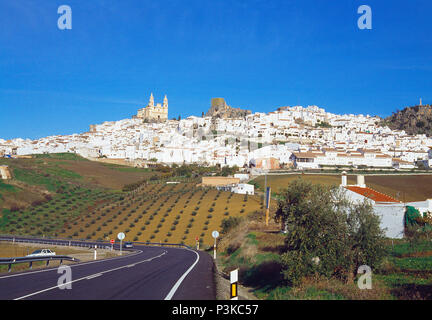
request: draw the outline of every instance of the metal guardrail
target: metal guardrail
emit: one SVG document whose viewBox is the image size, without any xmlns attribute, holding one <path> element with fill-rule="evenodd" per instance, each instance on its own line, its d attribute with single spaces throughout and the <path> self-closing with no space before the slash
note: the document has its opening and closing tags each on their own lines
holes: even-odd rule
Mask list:
<svg viewBox="0 0 432 320">
<path fill-rule="evenodd" d="M 93 249 L 97 248 L 102 249 L 108 249 L 119 250 L 120 247 L 117 241 L 113 247 L 110 242 L 104 241 L 88 241 L 65 239 L 36 238 L 30 237 L 19 237 L 8 235 L 0 235 L 0 241 L 6 241 L 16 243 L 34 243 L 61 246 L 69 246 Z M 32 269 L 32 262 L 46 261 L 46 266 L 50 265 L 48 261 L 59 260 L 61 265 L 64 260 L 78 262 L 81 260 L 72 257 L 60 255 L 58 256 L 50 256 L 28 257 L 0 258 L 0 265 L 8 265 L 8 272 L 11 272 L 12 264 L 25 263 L 29 263 L 29 268 Z M 181 243 L 170 243 L 148 242 L 131 242 L 134 244 L 148 246 L 167 246 L 185 248 L 193 250 L 191 247 Z M 130 251 L 126 248 L 121 248 L 127 251 Z"/>
<path fill-rule="evenodd" d="M 92 241 L 94 242 L 89 242 L 70 240 L 42 238 L 19 237 L 7 236 L 0 236 L 0 241 L 6 241 L 20 243 L 36 243 L 41 244 L 61 246 L 78 247 L 85 248 L 94 249 L 95 247 L 99 249 L 111 249 L 111 244 L 108 242 L 100 242 Z"/>
<path fill-rule="evenodd" d="M 0 241 L 9 241 L 27 243 L 35 243 L 51 245 L 68 246 L 80 247 L 89 248 L 94 248 L 96 247 L 102 249 L 111 249 L 111 244 L 109 241 L 97 240 L 77 240 L 61 238 L 36 238 L 29 236 L 0 235 Z M 180 243 L 174 243 L 152 242 L 126 241 L 122 242 L 130 242 L 134 244 L 140 245 L 157 246 L 162 246 L 181 247 L 189 249 L 194 249 L 186 244 Z M 116 240 L 114 247 L 115 250 L 119 250 L 119 241 Z"/>
<path fill-rule="evenodd" d="M 64 264 L 63 263 L 63 260 L 70 261 L 79 262 L 80 260 L 79 259 L 63 255 L 57 255 L 55 256 L 48 256 L 28 257 L 24 257 L 4 258 L 0 258 L 0 265 L 8 265 L 8 272 L 11 272 L 11 269 L 13 264 L 24 263 L 29 263 L 29 268 L 32 269 L 32 262 L 46 261 L 46 266 L 49 266 L 49 262 L 55 260 L 60 260 L 60 265 Z"/>
</svg>

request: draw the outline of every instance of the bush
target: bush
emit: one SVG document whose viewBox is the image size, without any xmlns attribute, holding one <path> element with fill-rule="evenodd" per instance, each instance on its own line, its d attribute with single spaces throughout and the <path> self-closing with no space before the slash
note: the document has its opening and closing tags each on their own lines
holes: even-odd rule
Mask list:
<svg viewBox="0 0 432 320">
<path fill-rule="evenodd" d="M 222 220 L 221 225 L 221 233 L 225 234 L 227 233 L 234 228 L 239 225 L 242 220 L 242 218 L 240 217 L 230 217 Z"/>
<path fill-rule="evenodd" d="M 372 206 L 367 202 L 356 204 L 351 203 L 346 197 L 344 191 L 336 187 L 328 187 L 307 182 L 298 179 L 291 183 L 288 188 L 282 191 L 275 217 L 277 222 L 282 222 L 287 232 L 284 251 L 281 257 L 284 277 L 290 285 L 299 285 L 303 278 L 318 275 L 327 278 L 336 277 L 343 280 L 352 280 L 358 267 L 365 264 L 373 268 L 378 265 L 384 256 L 384 235 L 379 226 L 379 217 L 375 215 Z"/>
</svg>

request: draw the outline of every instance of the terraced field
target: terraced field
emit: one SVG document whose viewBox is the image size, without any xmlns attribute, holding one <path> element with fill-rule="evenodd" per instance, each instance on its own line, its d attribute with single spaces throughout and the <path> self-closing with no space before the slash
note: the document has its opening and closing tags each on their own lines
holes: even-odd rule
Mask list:
<svg viewBox="0 0 432 320">
<path fill-rule="evenodd" d="M 144 185 L 134 192 L 128 193 L 125 197 L 101 206 L 87 214 L 67 223 L 66 229 L 62 236 L 74 238 L 99 239 L 107 240 L 115 237 L 118 232 L 126 232 L 126 240 L 132 241 L 178 243 L 182 242 L 191 245 L 195 245 L 195 238 L 199 237 L 201 243 L 212 246 L 213 240 L 210 233 L 214 230 L 219 230 L 223 219 L 232 216 L 241 216 L 261 209 L 261 199 L 256 196 L 247 196 L 218 191 L 214 189 L 204 189 L 196 187 L 194 183 L 172 184 L 158 183 Z"/>
<path fill-rule="evenodd" d="M 0 232 L 10 234 L 40 236 L 58 236 L 65 233 L 69 227 L 70 221 L 74 221 L 84 213 L 94 209 L 102 204 L 111 202 L 121 198 L 121 193 L 100 189 L 89 189 L 78 186 L 71 186 L 64 188 L 61 194 L 57 195 L 52 199 L 48 197 L 45 201 L 37 201 L 26 209 L 18 211 L 12 211 L 4 208 L 0 215 Z"/>
</svg>

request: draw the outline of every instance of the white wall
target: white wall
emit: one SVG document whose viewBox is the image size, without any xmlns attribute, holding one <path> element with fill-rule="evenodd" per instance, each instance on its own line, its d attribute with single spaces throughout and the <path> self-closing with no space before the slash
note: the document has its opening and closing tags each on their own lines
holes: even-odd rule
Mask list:
<svg viewBox="0 0 432 320">
<path fill-rule="evenodd" d="M 382 229 L 386 229 L 385 232 L 386 237 L 393 238 L 403 238 L 404 234 L 404 228 L 405 206 L 404 204 L 394 203 L 385 204 L 381 203 L 376 203 L 369 199 L 373 205 L 373 208 L 376 214 L 381 218 L 381 222 L 380 226 Z M 351 191 L 346 188 L 346 195 L 351 201 L 359 203 L 363 201 L 365 197 L 357 193 Z"/>
<path fill-rule="evenodd" d="M 401 239 L 404 235 L 404 226 L 405 208 L 405 204 L 375 204 L 374 207 L 376 214 L 380 216 L 381 220 L 381 228 L 386 228 L 385 233 L 387 237 L 392 238 L 396 238 Z"/>
</svg>

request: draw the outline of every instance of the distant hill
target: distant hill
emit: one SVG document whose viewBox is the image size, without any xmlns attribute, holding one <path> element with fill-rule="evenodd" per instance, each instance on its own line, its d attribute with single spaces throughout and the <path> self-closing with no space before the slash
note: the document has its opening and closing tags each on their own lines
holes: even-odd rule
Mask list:
<svg viewBox="0 0 432 320">
<path fill-rule="evenodd" d="M 251 112 L 250 110 L 245 110 L 238 108 L 233 108 L 227 105 L 224 99 L 225 98 L 213 98 L 211 101 L 211 106 L 207 113 L 206 112 L 206 116 L 210 116 L 214 118 L 221 118 L 225 119 L 230 118 L 239 118 L 244 117 L 252 113 Z"/>
<path fill-rule="evenodd" d="M 425 134 L 428 136 L 432 136 L 432 106 L 428 105 L 421 106 L 417 105 L 418 106 L 408 107 L 400 111 L 395 112 L 390 116 L 384 119 L 382 124 L 388 126 L 393 130 L 405 130 L 405 132 L 412 135 L 419 134 Z"/>
</svg>

